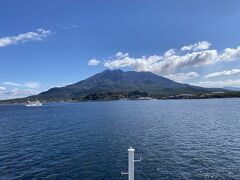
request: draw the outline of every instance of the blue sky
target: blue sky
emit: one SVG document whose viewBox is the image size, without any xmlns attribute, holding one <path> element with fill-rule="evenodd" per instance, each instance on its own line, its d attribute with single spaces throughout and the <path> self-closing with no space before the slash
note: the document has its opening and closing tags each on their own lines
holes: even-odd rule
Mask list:
<svg viewBox="0 0 240 180">
<path fill-rule="evenodd" d="M 0 31 L 0 99 L 22 97 L 38 93 L 54 86 L 63 86 L 86 78 L 107 68 L 116 69 L 143 71 L 150 71 L 177 81 L 187 83 L 209 87 L 222 87 L 229 86 L 240 87 L 240 41 L 240 10 L 240 1 L 234 0 L 203 0 L 199 1 L 185 0 L 153 0 L 149 1 L 145 0 L 131 1 L 123 0 L 119 1 L 107 0 L 103 1 L 51 0 L 31 1 L 1 0 L 0 20 L 1 24 Z"/>
</svg>

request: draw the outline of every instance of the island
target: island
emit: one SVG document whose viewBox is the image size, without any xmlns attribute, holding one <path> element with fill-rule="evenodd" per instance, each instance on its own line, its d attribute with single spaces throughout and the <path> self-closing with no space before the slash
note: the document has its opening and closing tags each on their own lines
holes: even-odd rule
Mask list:
<svg viewBox="0 0 240 180">
<path fill-rule="evenodd" d="M 11 104 L 21 103 L 25 103 L 28 101 L 33 101 L 37 100 L 43 102 L 71 102 L 94 101 L 124 100 L 132 100 L 169 99 L 195 99 L 218 98 L 229 98 L 240 97 L 240 91 L 233 91 L 220 88 L 207 88 L 189 85 L 176 82 L 164 77 L 155 74 L 150 72 L 143 72 L 129 71 L 125 72 L 121 70 L 117 69 L 118 70 L 104 70 L 104 71 L 79 82 L 63 87 L 58 87 L 52 88 L 47 91 L 43 92 L 39 94 L 23 98 L 4 100 L 0 101 L 0 103 Z"/>
</svg>

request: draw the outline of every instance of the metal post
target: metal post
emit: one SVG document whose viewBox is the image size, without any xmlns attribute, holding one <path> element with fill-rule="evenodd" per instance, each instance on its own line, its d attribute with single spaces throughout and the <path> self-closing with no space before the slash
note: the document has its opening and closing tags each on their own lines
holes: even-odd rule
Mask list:
<svg viewBox="0 0 240 180">
<path fill-rule="evenodd" d="M 134 160 L 134 156 L 135 148 L 134 150 L 131 146 L 128 150 L 128 172 L 122 172 L 120 173 L 125 175 L 128 174 L 128 180 L 134 180 L 134 163 L 140 161 L 141 161 L 141 159 L 137 160 Z"/>
<path fill-rule="evenodd" d="M 134 180 L 134 154 L 135 148 L 134 150 L 131 146 L 128 150 L 128 180 Z"/>
</svg>

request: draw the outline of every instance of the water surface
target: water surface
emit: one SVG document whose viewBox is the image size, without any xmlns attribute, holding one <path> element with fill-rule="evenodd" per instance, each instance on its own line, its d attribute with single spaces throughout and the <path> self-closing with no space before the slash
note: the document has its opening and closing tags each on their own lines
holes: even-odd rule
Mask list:
<svg viewBox="0 0 240 180">
<path fill-rule="evenodd" d="M 142 158 L 142 162 L 136 163 L 136 180 L 159 179 L 240 179 L 240 99 L 210 99 L 208 100 L 176 100 L 126 101 L 96 102 L 69 104 L 50 104 L 40 107 L 27 107 L 19 105 L 0 105 L 0 179 L 73 179 L 92 180 L 96 179 L 119 180 L 126 180 L 127 176 L 119 173 L 127 170 L 127 149 L 132 145 L 136 150 L 136 158 Z"/>
</svg>

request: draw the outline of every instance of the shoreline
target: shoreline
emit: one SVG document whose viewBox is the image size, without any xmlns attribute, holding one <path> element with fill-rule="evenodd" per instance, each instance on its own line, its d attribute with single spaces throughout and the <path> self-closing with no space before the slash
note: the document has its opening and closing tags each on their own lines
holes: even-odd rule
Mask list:
<svg viewBox="0 0 240 180">
<path fill-rule="evenodd" d="M 160 98 L 142 99 L 128 99 L 110 100 L 98 100 L 80 101 L 41 101 L 41 100 L 39 101 L 45 104 L 52 104 L 56 103 L 57 104 L 64 103 L 68 103 L 72 104 L 76 103 L 93 102 L 106 102 L 123 101 L 153 101 L 160 100 L 164 101 L 169 100 L 199 100 L 216 99 L 240 99 L 240 97 L 213 97 L 209 98 Z M 0 105 L 24 105 L 27 103 L 25 102 L 1 102 L 0 100 Z M 12 101 L 10 100 L 5 100 L 8 101 Z M 5 101 L 4 99 L 3 101 Z"/>
</svg>

